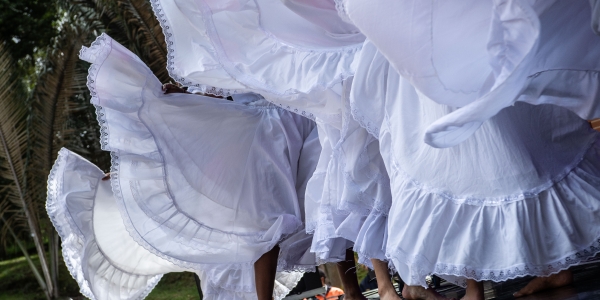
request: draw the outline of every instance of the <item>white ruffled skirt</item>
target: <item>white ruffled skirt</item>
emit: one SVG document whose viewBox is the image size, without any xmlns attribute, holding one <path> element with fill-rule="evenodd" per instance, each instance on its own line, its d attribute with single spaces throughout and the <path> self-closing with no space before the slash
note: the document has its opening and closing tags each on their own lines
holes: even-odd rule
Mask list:
<svg viewBox="0 0 600 300">
<path fill-rule="evenodd" d="M 92 63 L 87 81 L 101 126 L 101 146 L 112 153 L 112 189 L 124 228 L 135 244 L 177 270 L 194 270 L 203 277 L 203 285 L 217 297 L 231 293 L 242 300 L 255 298 L 253 264 L 258 258 L 276 245 L 281 247 L 279 271 L 312 269 L 316 263 L 315 256 L 307 251 L 312 237 L 304 232 L 304 193 L 307 182 L 313 172 L 321 149 L 313 122 L 269 103 L 257 95 L 234 95 L 235 102 L 191 94 L 163 94 L 160 83 L 146 66 L 132 53 L 105 35 L 101 35 L 91 47 L 82 49 L 81 58 Z M 125 298 L 138 297 L 134 292 L 121 295 Z M 97 297 L 104 298 L 104 291 L 93 291 Z M 99 283 L 91 279 L 87 284 L 93 286 Z M 165 273 L 153 269 L 152 275 Z M 80 264 L 86 263 L 86 259 L 80 259 Z"/>
<path fill-rule="evenodd" d="M 61 149 L 49 177 L 48 190 L 47 211 L 62 240 L 62 251 L 65 262 L 72 276 L 78 283 L 82 294 L 91 299 L 140 299 L 146 297 L 158 283 L 164 273 L 188 271 L 195 272 L 200 276 L 205 299 L 256 299 L 256 292 L 254 286 L 254 270 L 250 268 L 232 270 L 225 266 L 207 265 L 200 269 L 185 269 L 153 254 L 135 242 L 126 229 L 120 212 L 111 190 L 110 181 L 103 181 L 104 173 L 90 162 L 66 149 Z M 293 288 L 303 272 L 277 272 L 274 299 L 281 299 Z"/>
<path fill-rule="evenodd" d="M 600 252 L 600 134 L 591 129 L 588 123 L 566 109 L 552 105 L 532 105 L 520 103 L 505 109 L 486 122 L 469 138 L 454 147 L 437 149 L 420 142 L 430 122 L 458 110 L 431 100 L 398 74 L 374 45 L 367 41 L 363 47 L 351 93 L 352 114 L 371 134 L 379 139 L 380 150 L 390 175 L 393 202 L 388 217 L 386 254 L 407 284 L 426 286 L 425 275 L 435 274 L 453 278 L 500 281 L 527 275 L 546 276 L 585 261 Z"/>
</svg>

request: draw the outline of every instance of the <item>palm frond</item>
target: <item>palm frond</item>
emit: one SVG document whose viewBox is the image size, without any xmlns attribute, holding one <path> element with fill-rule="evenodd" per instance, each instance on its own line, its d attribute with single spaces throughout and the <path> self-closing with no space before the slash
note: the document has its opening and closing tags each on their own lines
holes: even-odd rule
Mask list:
<svg viewBox="0 0 600 300">
<path fill-rule="evenodd" d="M 24 188 L 25 181 L 25 159 L 27 144 L 26 118 L 28 111 L 22 96 L 14 92 L 16 82 L 12 75 L 14 70 L 11 58 L 4 49 L 0 49 L 0 155 L 1 159 L 0 177 L 6 179 L 9 191 L 5 196 L 4 201 L 8 201 L 20 209 L 25 216 L 29 230 L 32 235 L 40 260 L 47 288 L 45 292 L 49 299 L 54 291 L 54 287 L 48 284 L 51 280 L 49 271 L 44 252 L 37 213 L 33 203 Z"/>
</svg>

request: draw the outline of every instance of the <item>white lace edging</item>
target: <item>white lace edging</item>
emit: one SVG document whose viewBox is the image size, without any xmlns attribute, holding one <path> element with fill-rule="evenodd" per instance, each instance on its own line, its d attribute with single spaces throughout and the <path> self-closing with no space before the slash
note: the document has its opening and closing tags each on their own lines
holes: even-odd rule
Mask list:
<svg viewBox="0 0 600 300">
<path fill-rule="evenodd" d="M 58 202 L 59 194 L 62 189 L 62 170 L 64 170 L 64 164 L 69 153 L 64 147 L 59 152 L 58 156 L 50 172 L 47 186 L 48 186 L 46 206 L 46 210 L 51 221 L 61 238 L 61 245 L 62 249 L 74 249 L 75 260 L 81 261 L 80 253 L 83 252 L 82 247 L 73 247 L 66 242 L 70 239 L 64 238 L 72 235 L 76 237 L 79 242 L 75 245 L 79 244 L 83 246 L 84 237 L 82 233 L 72 220 L 66 217 L 66 213 Z M 79 285 L 81 294 L 88 298 L 94 300 L 95 298 L 87 280 L 85 279 L 81 265 L 74 265 L 68 257 L 65 257 L 67 251 L 63 251 L 63 259 L 71 276 Z"/>
<path fill-rule="evenodd" d="M 175 43 L 172 38 L 173 34 L 170 24 L 164 13 L 160 0 L 150 0 L 153 11 L 155 16 L 159 22 L 164 34 L 167 47 L 167 69 L 169 76 L 182 85 L 186 87 L 193 86 L 203 93 L 225 98 L 237 94 L 241 93 L 241 91 L 220 88 L 203 84 L 195 83 L 181 76 L 178 76 L 174 71 L 174 61 L 176 53 L 175 48 Z"/>
<path fill-rule="evenodd" d="M 100 127 L 100 142 L 102 150 L 108 151 L 107 147 L 108 143 L 109 131 L 104 117 L 105 113 L 102 111 L 102 107 L 98 106 L 99 101 L 95 83 L 99 72 L 100 66 L 107 58 L 111 51 L 112 39 L 103 32 L 91 45 L 90 48 L 83 46 L 79 54 L 80 59 L 90 62 L 91 64 L 88 70 L 87 80 L 86 84 L 90 92 L 92 105 L 94 104 L 96 111 L 97 121 Z"/>
<path fill-rule="evenodd" d="M 159 0 L 151 0 L 151 4 L 155 15 L 159 22 L 164 33 L 166 42 L 168 55 L 167 58 L 167 69 L 169 76 L 182 85 L 187 87 L 192 86 L 196 88 L 199 92 L 225 98 L 237 94 L 244 93 L 244 91 L 225 89 L 194 82 L 176 74 L 174 70 L 175 49 L 175 41 L 172 39 L 173 33 L 168 19 L 163 12 L 162 6 Z M 299 114 L 314 121 L 316 117 L 311 113 L 289 105 L 283 105 L 283 104 L 269 101 L 285 110 Z"/>
<path fill-rule="evenodd" d="M 502 282 L 526 276 L 534 276 L 545 277 L 555 274 L 592 259 L 600 253 L 600 237 L 599 237 L 585 248 L 565 256 L 561 258 L 541 265 L 523 264 L 504 269 L 474 269 L 464 265 L 457 265 L 436 263 L 432 271 L 416 275 L 412 275 L 413 282 L 419 282 L 420 285 L 426 288 L 428 287 L 424 277 L 428 275 L 453 276 L 463 279 L 471 279 L 477 281 L 485 281 Z M 414 257 L 410 259 L 406 259 L 406 254 L 401 251 L 391 253 L 387 253 L 386 256 L 388 260 L 407 265 L 417 266 L 422 264 L 423 259 Z"/>
</svg>

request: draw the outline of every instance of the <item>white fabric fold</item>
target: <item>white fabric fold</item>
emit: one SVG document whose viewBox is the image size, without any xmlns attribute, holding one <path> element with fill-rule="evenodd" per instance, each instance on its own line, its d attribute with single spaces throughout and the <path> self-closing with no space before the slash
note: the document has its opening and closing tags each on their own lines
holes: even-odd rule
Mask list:
<svg viewBox="0 0 600 300">
<path fill-rule="evenodd" d="M 299 1 L 287 1 L 288 8 L 281 1 L 271 0 L 249 1 L 225 1 L 153 0 L 154 11 L 165 32 L 169 48 L 169 69 L 171 76 L 184 85 L 208 85 L 227 90 L 252 89 L 256 92 L 280 95 L 294 93 L 308 93 L 313 89 L 331 87 L 349 75 L 349 67 L 354 53 L 359 50 L 364 37 L 351 25 L 341 21 L 335 12 L 335 6 L 309 4 L 305 5 Z M 331 16 L 328 22 L 314 17 L 315 12 Z"/>
</svg>

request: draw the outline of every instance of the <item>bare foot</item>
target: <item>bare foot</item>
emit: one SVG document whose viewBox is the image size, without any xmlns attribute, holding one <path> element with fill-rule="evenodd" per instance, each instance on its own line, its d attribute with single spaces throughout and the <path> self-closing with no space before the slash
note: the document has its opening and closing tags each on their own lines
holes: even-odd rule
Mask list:
<svg viewBox="0 0 600 300">
<path fill-rule="evenodd" d="M 467 279 L 467 284 L 466 293 L 461 300 L 484 300 L 484 290 L 483 283 L 471 279 Z"/>
<path fill-rule="evenodd" d="M 556 288 L 566 286 L 571 284 L 573 280 L 573 273 L 569 270 L 565 270 L 555 274 L 551 275 L 547 277 L 537 277 L 533 279 L 523 288 L 517 292 L 512 295 L 515 297 L 520 297 L 533 294 L 544 290 Z"/>
<path fill-rule="evenodd" d="M 414 300 L 450 300 L 447 298 L 438 293 L 433 289 L 426 289 L 420 286 L 411 286 L 405 285 L 402 291 L 402 295 L 405 299 Z"/>
</svg>

